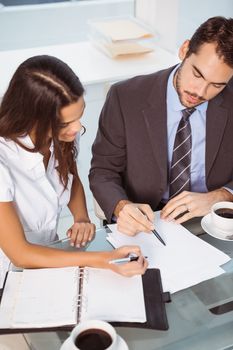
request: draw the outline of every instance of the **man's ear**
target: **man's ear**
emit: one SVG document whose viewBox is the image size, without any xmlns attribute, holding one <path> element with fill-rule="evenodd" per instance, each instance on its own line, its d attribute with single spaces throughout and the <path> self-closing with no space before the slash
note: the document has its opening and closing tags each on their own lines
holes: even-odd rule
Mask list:
<svg viewBox="0 0 233 350">
<path fill-rule="evenodd" d="M 189 40 L 185 40 L 181 47 L 180 46 L 179 53 L 179 57 L 182 62 L 186 56 L 187 51 L 188 53 L 189 45 L 190 41 Z"/>
</svg>

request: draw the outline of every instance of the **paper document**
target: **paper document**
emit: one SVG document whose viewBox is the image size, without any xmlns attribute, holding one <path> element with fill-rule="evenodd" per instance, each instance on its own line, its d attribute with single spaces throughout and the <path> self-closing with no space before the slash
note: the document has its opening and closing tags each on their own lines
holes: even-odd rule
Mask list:
<svg viewBox="0 0 233 350">
<path fill-rule="evenodd" d="M 141 43 L 126 42 L 120 43 L 113 43 L 96 41 L 95 43 L 93 40 L 93 43 L 96 47 L 100 49 L 111 58 L 114 58 L 118 56 L 124 55 L 139 54 L 148 53 L 154 50 L 155 49 L 151 46 L 142 45 Z"/>
<path fill-rule="evenodd" d="M 155 222 L 156 229 L 166 244 L 164 247 L 157 238 L 152 233 L 140 233 L 133 237 L 128 236 L 117 231 L 117 224 L 109 225 L 109 229 L 113 232 L 108 234 L 108 241 L 115 247 L 119 247 L 123 245 L 140 245 L 143 255 L 148 256 L 149 268 L 160 268 L 163 286 L 164 291 L 169 291 L 173 293 L 177 291 L 191 286 L 224 273 L 220 266 L 229 261 L 230 257 L 224 253 L 194 235 L 181 225 L 166 222 L 160 219 L 160 213 L 157 211 Z"/>
<path fill-rule="evenodd" d="M 154 36 L 150 32 L 137 23 L 132 20 L 128 19 L 119 19 L 121 20 L 117 20 L 101 21 L 93 23 L 94 27 L 100 32 L 107 37 L 109 37 L 113 41 L 127 40 L 144 38 L 148 38 Z"/>
</svg>

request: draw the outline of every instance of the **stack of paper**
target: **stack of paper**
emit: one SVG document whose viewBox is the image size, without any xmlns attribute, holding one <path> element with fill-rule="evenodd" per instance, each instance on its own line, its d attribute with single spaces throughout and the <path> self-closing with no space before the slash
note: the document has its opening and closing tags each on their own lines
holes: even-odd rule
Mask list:
<svg viewBox="0 0 233 350">
<path fill-rule="evenodd" d="M 90 34 L 89 37 L 92 43 L 100 49 L 109 56 L 113 58 L 121 55 L 132 54 L 139 54 L 153 51 L 154 43 L 150 40 L 153 36 L 152 32 L 149 30 L 141 23 L 134 18 L 120 19 L 114 19 L 104 19 L 100 21 L 89 21 Z"/>
<path fill-rule="evenodd" d="M 160 269 L 164 291 L 169 291 L 172 293 L 184 289 L 208 279 L 213 278 L 225 272 L 220 266 L 229 261 L 230 257 L 224 253 L 192 234 L 182 226 L 174 223 L 169 223 L 160 219 L 160 213 L 157 211 L 155 223 L 156 229 L 167 245 L 163 246 L 157 238 L 151 233 L 140 233 L 133 237 L 128 236 L 117 231 L 117 225 L 108 225 L 112 233 L 109 233 L 107 238 L 112 245 L 117 248 L 123 245 L 137 245 L 141 247 L 143 255 L 148 257 L 149 268 L 156 268 Z"/>
</svg>

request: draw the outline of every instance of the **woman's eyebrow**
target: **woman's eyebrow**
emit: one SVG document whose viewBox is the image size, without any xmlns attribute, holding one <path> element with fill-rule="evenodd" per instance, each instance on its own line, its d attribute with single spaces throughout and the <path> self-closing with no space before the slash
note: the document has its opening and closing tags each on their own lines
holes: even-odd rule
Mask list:
<svg viewBox="0 0 233 350">
<path fill-rule="evenodd" d="M 81 113 L 79 117 L 74 118 L 73 120 L 69 121 L 65 122 L 67 121 L 61 121 L 61 124 L 67 124 L 67 125 L 75 121 L 76 121 L 76 120 L 81 118 L 84 112 L 85 106 L 86 106 L 84 102 L 84 105 Z"/>
</svg>

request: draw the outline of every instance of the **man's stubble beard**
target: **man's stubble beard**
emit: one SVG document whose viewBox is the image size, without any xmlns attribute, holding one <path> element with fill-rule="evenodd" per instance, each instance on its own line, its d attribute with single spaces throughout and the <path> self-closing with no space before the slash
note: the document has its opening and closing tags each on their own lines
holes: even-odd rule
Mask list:
<svg viewBox="0 0 233 350">
<path fill-rule="evenodd" d="M 197 106 L 204 102 L 205 100 L 203 97 L 199 96 L 196 94 L 185 90 L 184 92 L 195 98 L 197 98 L 201 101 L 199 103 L 190 105 L 187 105 L 185 101 L 182 97 L 181 86 L 181 78 L 182 68 L 185 61 L 186 60 L 184 60 L 179 67 L 175 73 L 174 78 L 174 86 L 177 92 L 180 102 L 184 107 L 188 108 Z"/>
</svg>

